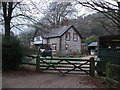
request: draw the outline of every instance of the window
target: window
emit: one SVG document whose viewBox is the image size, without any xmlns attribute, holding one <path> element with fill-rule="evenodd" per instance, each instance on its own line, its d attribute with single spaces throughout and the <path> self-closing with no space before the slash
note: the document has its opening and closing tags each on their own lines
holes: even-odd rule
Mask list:
<svg viewBox="0 0 120 90">
<path fill-rule="evenodd" d="M 77 33 L 73 33 L 73 41 L 77 41 L 78 40 Z"/>
<path fill-rule="evenodd" d="M 65 50 L 68 51 L 69 47 L 69 45 L 67 43 L 65 46 Z"/>
<path fill-rule="evenodd" d="M 47 44 L 50 43 L 50 39 L 47 39 Z"/>
<path fill-rule="evenodd" d="M 70 41 L 70 32 L 67 32 L 65 35 L 65 39 L 68 41 Z"/>
<path fill-rule="evenodd" d="M 40 36 L 38 36 L 33 39 L 36 41 L 42 41 L 42 37 Z"/>
<path fill-rule="evenodd" d="M 55 51 L 57 50 L 57 45 L 56 44 L 52 44 L 52 50 Z"/>
</svg>

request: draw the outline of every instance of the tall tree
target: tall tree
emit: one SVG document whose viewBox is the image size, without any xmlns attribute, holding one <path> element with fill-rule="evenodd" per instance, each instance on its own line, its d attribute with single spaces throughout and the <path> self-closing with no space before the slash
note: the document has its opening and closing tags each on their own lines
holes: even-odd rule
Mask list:
<svg viewBox="0 0 120 90">
<path fill-rule="evenodd" d="M 106 16 L 110 21 L 111 19 L 111 24 L 107 25 L 109 24 L 104 23 L 103 25 L 105 29 L 109 31 L 109 29 L 113 29 L 118 31 L 118 34 L 120 34 L 120 18 L 119 20 L 120 16 L 120 2 L 116 0 L 110 0 L 113 2 L 110 2 L 106 0 L 85 0 L 83 1 L 77 0 L 78 3 L 83 6 L 90 8 L 99 12 Z"/>
<path fill-rule="evenodd" d="M 69 2 L 52 2 L 44 12 L 45 16 L 43 19 L 45 23 L 46 22 L 50 24 L 50 23 L 54 23 L 57 25 L 55 26 L 60 26 L 60 25 L 64 18 L 68 17 L 69 16 L 74 17 L 77 12 L 73 4 Z"/>
<path fill-rule="evenodd" d="M 0 18 L 0 22 L 3 22 L 4 27 L 5 31 L 5 35 L 9 37 L 10 36 L 10 32 L 12 28 L 16 28 L 16 29 L 20 30 L 22 29 L 18 26 L 23 26 L 27 25 L 27 26 L 38 21 L 38 19 L 33 15 L 37 15 L 34 13 L 38 13 L 33 11 L 37 11 L 37 10 L 33 5 L 29 3 L 29 5 L 24 2 L 24 0 L 19 1 L 21 2 L 2 2 L 2 6 L 0 10 L 0 15 L 4 16 Z"/>
<path fill-rule="evenodd" d="M 13 2 L 7 2 L 9 3 L 5 2 L 2 2 L 3 10 L 4 24 L 5 30 L 5 34 L 6 36 L 10 36 L 10 24 L 12 17 L 12 12 L 14 8 L 13 6 Z"/>
</svg>

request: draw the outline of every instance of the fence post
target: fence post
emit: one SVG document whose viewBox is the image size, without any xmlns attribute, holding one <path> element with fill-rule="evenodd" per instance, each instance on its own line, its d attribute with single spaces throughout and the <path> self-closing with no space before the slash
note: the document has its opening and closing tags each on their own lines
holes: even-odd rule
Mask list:
<svg viewBox="0 0 120 90">
<path fill-rule="evenodd" d="M 36 71 L 38 71 L 39 73 L 40 69 L 40 59 L 39 55 L 37 55 L 36 60 Z"/>
<path fill-rule="evenodd" d="M 91 58 L 90 59 L 90 76 L 93 77 L 95 76 L 95 64 L 94 57 L 93 57 Z"/>
<path fill-rule="evenodd" d="M 107 79 L 110 78 L 111 78 L 112 74 L 112 72 L 111 67 L 109 61 L 106 65 L 106 76 L 107 88 L 111 88 L 112 83 L 110 83 L 112 82 Z"/>
</svg>

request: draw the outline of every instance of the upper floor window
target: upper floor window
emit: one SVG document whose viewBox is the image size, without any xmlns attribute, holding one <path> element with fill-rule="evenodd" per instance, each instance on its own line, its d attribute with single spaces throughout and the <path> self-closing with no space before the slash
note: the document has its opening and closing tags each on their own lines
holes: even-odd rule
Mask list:
<svg viewBox="0 0 120 90">
<path fill-rule="evenodd" d="M 65 35 L 65 39 L 68 41 L 70 41 L 70 32 L 67 32 Z"/>
<path fill-rule="evenodd" d="M 78 40 L 78 36 L 77 33 L 74 32 L 73 35 L 73 41 L 77 41 Z"/>
</svg>

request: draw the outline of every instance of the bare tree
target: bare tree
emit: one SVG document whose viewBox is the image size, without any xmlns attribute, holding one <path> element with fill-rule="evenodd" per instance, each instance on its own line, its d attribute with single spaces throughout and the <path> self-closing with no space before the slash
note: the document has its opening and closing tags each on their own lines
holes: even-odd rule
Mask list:
<svg viewBox="0 0 120 90">
<path fill-rule="evenodd" d="M 44 19 L 43 17 L 44 22 L 46 22 L 50 24 L 51 23 L 55 23 L 57 27 L 58 26 L 61 24 L 62 20 L 68 16 L 71 16 L 72 17 L 73 15 L 74 17 L 77 12 L 73 4 L 69 2 L 53 2 L 48 6 L 47 11 L 46 9 L 44 13 L 45 15 Z"/>
<path fill-rule="evenodd" d="M 4 28 L 5 26 L 5 34 L 6 36 L 10 36 L 10 24 L 12 17 L 12 12 L 14 8 L 13 6 L 13 2 L 7 2 L 9 3 L 5 2 L 2 2 L 3 10 L 4 24 L 5 22 Z M 16 3 L 16 5 L 17 5 L 17 4 Z"/>
<path fill-rule="evenodd" d="M 113 29 L 118 31 L 118 34 L 120 34 L 120 2 L 116 0 L 117 1 L 113 0 L 115 1 L 112 3 L 105 0 L 85 0 L 83 1 L 77 0 L 78 3 L 83 6 L 86 7 L 90 8 L 99 12 L 106 16 L 107 18 L 111 20 L 111 24 L 109 24 L 109 25 L 104 23 L 103 25 L 105 29 L 109 31 L 109 29 Z"/>
<path fill-rule="evenodd" d="M 4 2 L 0 3 L 2 4 L 2 7 L 0 9 L 0 15 L 4 16 L 2 17 L 0 17 L 0 23 L 1 21 L 4 26 L 5 31 L 5 35 L 9 37 L 10 36 L 10 32 L 12 28 L 15 28 L 19 30 L 23 30 L 18 26 L 26 26 L 24 25 L 30 26 L 30 24 L 34 23 L 40 20 L 33 15 L 38 12 L 33 12 L 38 10 L 36 8 L 32 8 L 35 6 L 30 7 L 30 3 L 29 5 L 27 4 L 22 0 L 19 2 Z"/>
</svg>

